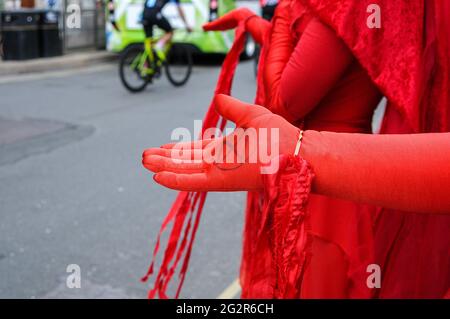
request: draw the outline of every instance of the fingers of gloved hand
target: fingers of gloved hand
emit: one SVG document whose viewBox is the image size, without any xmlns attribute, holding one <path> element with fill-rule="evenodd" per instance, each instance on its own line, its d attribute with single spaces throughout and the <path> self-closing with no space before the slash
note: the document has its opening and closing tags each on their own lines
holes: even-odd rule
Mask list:
<svg viewBox="0 0 450 319">
<path fill-rule="evenodd" d="M 144 151 L 143 158 L 143 163 L 147 162 L 147 158 L 153 155 L 157 155 L 165 157 L 170 158 L 175 161 L 178 160 L 195 160 L 200 161 L 203 157 L 203 149 L 179 149 L 175 148 L 171 149 L 159 148 L 148 149 L 148 150 Z"/>
<path fill-rule="evenodd" d="M 261 45 L 265 44 L 263 42 L 266 34 L 270 28 L 270 22 L 266 20 L 259 16 L 254 16 L 247 19 L 247 29 L 250 33 L 255 41 L 256 42 Z"/>
<path fill-rule="evenodd" d="M 239 191 L 258 190 L 262 189 L 262 179 L 258 165 L 230 165 L 228 164 L 218 165 L 211 165 L 207 173 L 177 173 L 166 171 L 162 171 L 155 174 L 154 179 L 157 183 L 172 189 L 184 191 Z"/>
<path fill-rule="evenodd" d="M 178 173 L 203 173 L 205 168 L 205 163 L 198 161 L 190 161 L 186 160 L 182 161 L 178 160 L 174 160 L 168 157 L 161 156 L 157 155 L 151 155 L 144 158 L 143 165 L 148 169 L 154 172 L 168 171 Z"/>
<path fill-rule="evenodd" d="M 207 176 L 205 173 L 183 174 L 176 173 L 172 172 L 163 171 L 156 174 L 153 177 L 156 182 L 161 185 L 175 190 L 186 191 L 206 191 L 210 190 Z"/>
<path fill-rule="evenodd" d="M 244 103 L 239 100 L 229 96 L 221 94 L 216 95 L 214 100 L 215 102 L 216 111 L 220 114 L 226 119 L 236 123 L 236 126 L 246 128 L 250 126 L 252 121 L 256 118 L 263 115 L 268 115 L 273 114 L 268 110 L 261 106 Z"/>
<path fill-rule="evenodd" d="M 236 27 L 239 21 L 236 20 L 234 16 L 230 15 L 233 12 L 229 12 L 231 13 L 226 14 L 218 19 L 215 20 L 211 22 L 204 24 L 202 27 L 204 31 L 222 31 L 232 29 Z"/>
<path fill-rule="evenodd" d="M 144 150 L 142 157 L 143 159 L 146 157 L 153 155 L 157 155 L 166 156 L 170 157 L 170 150 L 163 148 L 158 147 L 156 148 L 151 148 Z"/>
<path fill-rule="evenodd" d="M 251 16 L 256 15 L 253 12 L 246 8 L 239 8 L 231 11 L 219 18 L 202 26 L 205 31 L 224 30 L 232 29 L 236 27 L 240 21 L 243 21 Z"/>
<path fill-rule="evenodd" d="M 201 160 L 203 157 L 203 152 L 205 148 L 212 144 L 211 142 L 217 141 L 219 139 L 205 139 L 201 140 L 175 143 L 163 145 L 162 147 L 165 151 L 165 153 L 159 155 L 170 157 L 175 160 L 175 159 L 186 160 Z"/>
<path fill-rule="evenodd" d="M 216 139 L 210 138 L 207 138 L 199 140 L 184 142 L 178 142 L 168 143 L 161 146 L 161 148 L 167 149 L 171 149 L 176 148 L 185 150 L 190 149 L 201 149 L 205 147 L 211 142 L 215 140 Z"/>
</svg>

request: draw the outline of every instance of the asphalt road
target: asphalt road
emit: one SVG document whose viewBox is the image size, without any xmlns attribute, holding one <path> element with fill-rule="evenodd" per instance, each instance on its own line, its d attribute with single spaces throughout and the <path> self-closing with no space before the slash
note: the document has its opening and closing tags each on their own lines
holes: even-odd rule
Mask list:
<svg viewBox="0 0 450 319">
<path fill-rule="evenodd" d="M 159 227 L 177 192 L 161 188 L 152 181 L 151 174 L 141 166 L 141 156 L 143 149 L 170 141 L 170 132 L 177 127 L 193 128 L 194 120 L 202 119 L 211 99 L 220 66 L 196 66 L 188 84 L 181 88 L 173 88 L 164 77 L 141 94 L 130 94 L 121 87 L 114 64 L 73 71 L 56 72 L 0 79 L 0 298 L 145 298 L 149 286 L 140 282 L 140 277 L 145 274 Z M 197 236 L 189 270 L 181 297 L 186 298 L 216 298 L 237 278 L 239 269 L 245 193 L 225 194 L 209 194 Z M 255 89 L 252 62 L 240 64 L 236 75 L 233 95 L 247 101 L 252 101 Z M 78 264 L 81 270 L 81 288 L 68 288 L 66 267 L 71 264 Z"/>
</svg>

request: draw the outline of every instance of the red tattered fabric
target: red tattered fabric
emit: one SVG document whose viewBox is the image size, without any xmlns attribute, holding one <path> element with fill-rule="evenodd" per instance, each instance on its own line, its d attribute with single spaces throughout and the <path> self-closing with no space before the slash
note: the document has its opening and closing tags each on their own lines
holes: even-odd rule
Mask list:
<svg viewBox="0 0 450 319">
<path fill-rule="evenodd" d="M 298 294 L 298 287 L 301 286 L 302 275 L 309 260 L 311 252 L 310 219 L 307 208 L 312 182 L 314 175 L 309 165 L 305 160 L 292 156 L 280 156 L 279 161 L 279 169 L 275 174 L 263 176 L 266 191 L 265 195 L 262 216 L 262 226 L 256 240 L 257 251 L 269 253 L 264 260 L 252 260 L 260 266 L 253 265 L 252 270 L 264 269 L 261 265 L 265 265 L 266 273 L 270 281 L 270 289 L 263 294 L 272 298 L 296 298 Z"/>
<path fill-rule="evenodd" d="M 153 288 L 148 292 L 148 297 L 152 299 L 157 296 L 163 299 L 168 298 L 167 293 L 168 286 L 175 273 L 180 261 L 182 262 L 179 274 L 179 283 L 176 291 L 175 298 L 178 298 L 184 281 L 188 266 L 193 244 L 206 197 L 207 193 L 191 192 L 180 192 L 162 224 L 153 253 L 151 264 L 146 274 L 141 280 L 145 283 L 154 272 L 155 262 L 160 246 L 160 239 L 162 234 L 171 222 L 173 224 L 161 264 Z M 245 21 L 241 21 L 236 30 L 234 42 L 223 63 L 221 71 L 216 87 L 215 94 L 230 94 L 235 70 L 245 43 Z M 203 121 L 202 133 L 209 128 L 217 127 L 223 130 L 227 122 L 216 113 L 213 99 L 210 105 Z"/>
<path fill-rule="evenodd" d="M 253 298 L 298 298 L 298 287 L 302 285 L 303 274 L 310 259 L 311 251 L 311 217 L 308 213 L 307 206 L 310 195 L 311 186 L 314 175 L 308 163 L 299 157 L 283 155 L 274 160 L 279 161 L 279 169 L 276 173 L 263 175 L 263 181 L 265 190 L 263 207 L 259 216 L 259 225 L 252 224 L 256 233 L 252 239 L 254 241 L 252 245 L 247 244 L 247 254 L 256 254 L 255 258 L 243 257 L 244 270 L 250 270 L 252 274 L 241 272 L 241 283 L 243 287 L 244 298 L 249 295 Z"/>
<path fill-rule="evenodd" d="M 343 39 L 373 80 L 388 99 L 388 103 L 381 130 L 381 134 L 398 133 L 447 132 L 450 127 L 450 89 L 450 45 L 450 2 L 443 0 L 431 0 L 399 1 L 381 0 L 376 2 L 380 9 L 381 21 L 381 29 L 370 29 L 363 26 L 368 17 L 367 8 L 374 1 L 366 0 L 345 0 L 337 2 L 321 0 L 301 0 L 326 23 Z M 444 297 L 450 289 L 450 238 L 448 231 L 450 224 L 450 217 L 446 215 L 413 214 L 384 209 L 380 209 L 374 224 L 375 244 L 375 257 L 382 270 L 382 279 L 381 288 L 376 295 L 381 298 L 435 298 Z M 396 182 L 386 175 L 386 184 Z M 426 170 L 434 168 L 422 167 Z"/>
</svg>

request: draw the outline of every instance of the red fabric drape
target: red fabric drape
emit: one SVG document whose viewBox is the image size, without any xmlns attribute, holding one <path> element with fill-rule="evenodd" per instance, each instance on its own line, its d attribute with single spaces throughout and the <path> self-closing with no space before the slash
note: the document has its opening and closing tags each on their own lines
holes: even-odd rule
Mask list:
<svg viewBox="0 0 450 319">
<path fill-rule="evenodd" d="M 395 133 L 448 132 L 450 124 L 449 111 L 450 96 L 449 83 L 450 3 L 444 0 L 426 1 L 422 0 L 408 1 L 377 1 L 381 16 L 381 29 L 370 29 L 363 26 L 369 15 L 365 9 L 374 1 L 366 0 L 345 0 L 336 2 L 321 0 L 302 0 L 305 5 L 336 31 L 345 42 L 389 101 L 381 130 L 383 134 Z M 450 258 L 448 256 L 450 241 L 447 230 L 450 222 L 450 217 L 443 215 L 409 214 L 380 208 L 374 223 L 375 247 L 376 262 L 382 267 L 383 278 L 381 287 L 376 296 L 387 298 L 420 298 L 443 297 L 449 287 Z M 387 178 L 386 183 L 396 183 Z"/>
</svg>

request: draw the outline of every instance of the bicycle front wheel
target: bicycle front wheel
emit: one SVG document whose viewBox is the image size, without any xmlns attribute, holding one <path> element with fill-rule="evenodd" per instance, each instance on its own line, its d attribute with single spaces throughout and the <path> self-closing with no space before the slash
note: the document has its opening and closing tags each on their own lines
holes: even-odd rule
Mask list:
<svg viewBox="0 0 450 319">
<path fill-rule="evenodd" d="M 175 86 L 181 86 L 185 84 L 188 80 L 191 74 L 192 70 L 192 56 L 189 48 L 182 44 L 174 44 L 167 54 L 165 65 L 165 71 L 169 82 Z"/>
<path fill-rule="evenodd" d="M 144 53 L 144 49 L 142 45 L 132 45 L 125 50 L 122 54 L 120 58 L 119 67 L 119 73 L 122 84 L 131 92 L 139 92 L 145 89 L 149 81 L 148 77 L 141 74 L 140 62 L 141 58 Z"/>
</svg>

